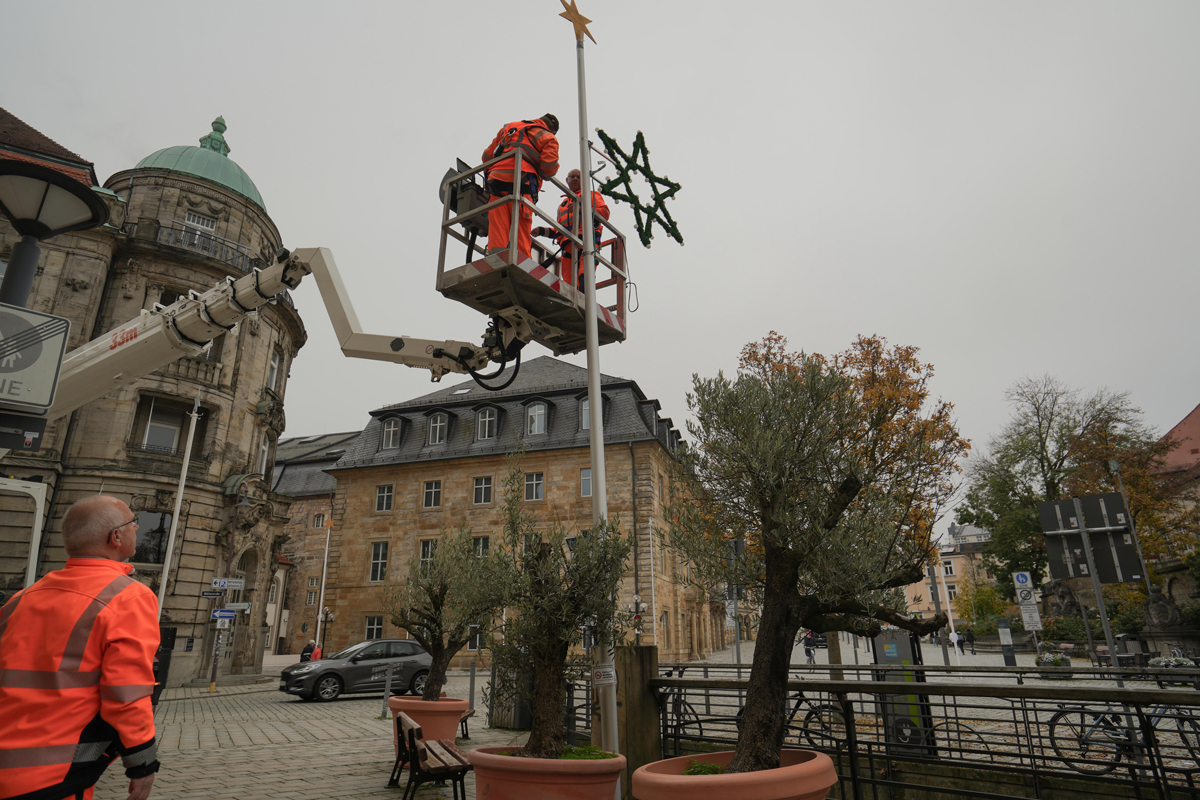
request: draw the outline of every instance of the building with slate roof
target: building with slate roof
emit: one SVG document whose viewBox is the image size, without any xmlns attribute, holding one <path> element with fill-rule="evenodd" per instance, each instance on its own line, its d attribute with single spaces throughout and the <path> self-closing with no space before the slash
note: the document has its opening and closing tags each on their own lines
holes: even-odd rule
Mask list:
<svg viewBox="0 0 1200 800">
<path fill-rule="evenodd" d="M 165 548 L 195 397 L 201 398 L 162 619 L 177 635 L 168 685 L 208 676 L 212 657 L 212 601 L 202 596 L 214 577 L 244 578 L 246 587 L 223 598 L 252 604 L 235 620 L 221 662 L 221 673 L 260 672 L 263 650 L 272 647 L 285 610 L 267 601 L 284 588 L 286 566 L 278 556 L 289 515 L 289 497 L 270 491 L 276 445 L 285 423 L 283 404 L 290 365 L 307 337 L 301 318 L 286 295 L 216 341 L 203 356 L 180 359 L 49 424 L 40 452 L 11 454 L 3 460 L 4 474 L 51 484 L 37 574 L 60 568 L 65 559 L 60 536 L 61 517 L 74 501 L 101 491 L 126 501 L 139 518 L 137 577 L 157 592 L 162 577 Z M 107 334 L 147 310 L 264 265 L 282 242 L 254 183 L 229 157 L 225 120 L 218 117 L 196 145 L 163 149 L 99 185 L 92 164 L 4 110 L 0 110 L 0 148 L 5 158 L 21 156 L 42 161 L 86 183 L 110 208 L 109 223 L 96 229 L 59 235 L 43 243 L 28 307 L 70 319 L 69 350 Z M 28 498 L 0 493 L 0 590 L 23 587 L 34 504 Z M 0 271 L 19 236 L 0 219 Z M 234 515 L 240 488 L 250 505 Z"/>
<path fill-rule="evenodd" d="M 442 531 L 466 525 L 487 542 L 502 533 L 500 499 L 507 455 L 524 443 L 525 501 L 537 518 L 579 530 L 591 526 L 591 487 L 586 370 L 545 355 L 524 363 L 514 384 L 501 392 L 489 392 L 468 381 L 373 411 L 366 427 L 344 446 L 346 452 L 324 471 L 336 481 L 331 504 L 328 563 L 323 595 L 320 580 L 325 531 L 311 524 L 319 506 L 309 508 L 308 532 L 292 535 L 283 552 L 298 565 L 297 585 L 305 598 L 292 613 L 290 652 L 298 652 L 325 605 L 337 614 L 326 632 L 328 648 L 336 649 L 369 638 L 407 635 L 385 619 L 381 602 L 389 583 L 403 575 L 412 558 L 429 553 Z M 724 601 L 713 603 L 697 589 L 680 587 L 672 578 L 687 567 L 652 534 L 653 526 L 663 527 L 663 504 L 670 468 L 681 446 L 681 436 L 655 400 L 648 399 L 633 380 L 605 375 L 602 380 L 609 513 L 636 532 L 636 544 L 621 591 L 622 606 L 631 604 L 636 593 L 647 606 L 638 641 L 658 644 L 662 661 L 702 657 L 726 645 Z M 318 483 L 304 473 L 304 463 L 289 462 L 276 485 L 277 492 Z M 469 649 L 459 654 L 457 665 L 487 656 Z"/>
</svg>

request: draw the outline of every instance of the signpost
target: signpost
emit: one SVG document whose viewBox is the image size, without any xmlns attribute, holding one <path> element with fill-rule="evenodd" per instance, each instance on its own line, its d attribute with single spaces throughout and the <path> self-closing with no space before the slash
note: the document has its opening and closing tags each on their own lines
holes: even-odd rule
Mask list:
<svg viewBox="0 0 1200 800">
<path fill-rule="evenodd" d="M 1001 619 L 998 624 L 999 626 L 998 632 L 1005 666 L 1017 667 L 1011 632 L 1007 619 Z"/>
<path fill-rule="evenodd" d="M 227 619 L 234 619 L 236 615 L 236 611 L 231 609 L 213 609 L 211 618 L 216 620 Z"/>
<path fill-rule="evenodd" d="M 219 598 L 223 596 L 224 592 L 217 590 L 206 590 L 201 593 L 202 597 L 207 598 Z"/>
<path fill-rule="evenodd" d="M 6 304 L 0 304 L 0 451 L 37 452 L 44 437 L 47 421 L 42 416 L 52 407 L 70 329 L 69 319 Z"/>
<path fill-rule="evenodd" d="M 248 614 L 252 604 L 249 602 L 237 602 L 235 603 L 226 603 L 224 608 L 231 610 L 239 610 L 246 611 Z"/>
<path fill-rule="evenodd" d="M 214 589 L 243 590 L 245 587 L 245 580 L 241 578 L 213 578 L 210 586 Z"/>
<path fill-rule="evenodd" d="M 611 686 L 617 686 L 617 676 L 615 666 L 610 664 L 603 664 L 593 668 L 593 684 L 596 687 Z"/>
<path fill-rule="evenodd" d="M 1036 632 L 1043 630 L 1034 587 L 1031 574 L 1026 571 L 1012 573 L 1017 600 L 1020 607 L 1025 630 L 1035 632 L 1035 649 L 1037 644 Z"/>
</svg>

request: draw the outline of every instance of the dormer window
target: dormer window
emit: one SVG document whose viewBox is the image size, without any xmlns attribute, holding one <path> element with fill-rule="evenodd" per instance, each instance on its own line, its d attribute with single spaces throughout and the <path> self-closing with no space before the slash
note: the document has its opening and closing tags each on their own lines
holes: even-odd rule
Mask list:
<svg viewBox="0 0 1200 800">
<path fill-rule="evenodd" d="M 476 440 L 487 440 L 495 438 L 497 430 L 497 409 L 488 407 L 481 409 L 477 412 L 476 429 Z"/>
<path fill-rule="evenodd" d="M 440 445 L 446 442 L 448 427 L 448 415 L 442 411 L 429 416 L 427 444 L 432 445 Z"/>
<path fill-rule="evenodd" d="M 382 449 L 395 449 L 399 447 L 400 439 L 400 419 L 392 418 L 384 421 L 382 427 L 382 441 L 381 445 Z"/>
<path fill-rule="evenodd" d="M 526 431 L 527 435 L 546 434 L 547 410 L 546 404 L 542 402 L 536 402 L 529 405 L 526 410 Z"/>
</svg>

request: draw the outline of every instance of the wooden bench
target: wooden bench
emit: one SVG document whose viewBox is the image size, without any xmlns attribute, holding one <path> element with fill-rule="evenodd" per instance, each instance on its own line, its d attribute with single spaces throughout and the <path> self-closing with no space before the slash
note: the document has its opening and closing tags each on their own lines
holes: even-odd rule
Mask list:
<svg viewBox="0 0 1200 800">
<path fill-rule="evenodd" d="M 451 780 L 454 800 L 467 800 L 465 788 L 465 774 L 473 768 L 466 754 L 456 746 L 452 739 L 423 740 L 421 727 L 405 713 L 399 713 L 396 718 L 397 737 L 401 745 L 387 787 L 398 787 L 400 773 L 406 763 L 409 767 L 409 779 L 401 799 L 415 798 L 418 787 L 426 782 Z"/>
<path fill-rule="evenodd" d="M 475 709 L 471 708 L 464 711 L 460 719 L 460 737 L 463 739 L 470 739 L 468 727 L 468 719 L 476 714 Z"/>
</svg>

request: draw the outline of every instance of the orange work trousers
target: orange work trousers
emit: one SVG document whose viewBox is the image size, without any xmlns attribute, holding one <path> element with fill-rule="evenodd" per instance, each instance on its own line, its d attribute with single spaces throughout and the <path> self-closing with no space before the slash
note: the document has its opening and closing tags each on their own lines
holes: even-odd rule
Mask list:
<svg viewBox="0 0 1200 800">
<path fill-rule="evenodd" d="M 507 252 L 510 244 L 510 232 L 512 221 L 512 203 L 506 203 L 488 210 L 488 253 Z M 517 239 L 518 261 L 531 259 L 532 227 L 532 210 L 522 202 L 519 206 L 519 217 L 517 223 Z M 490 195 L 489 202 L 495 201 L 512 195 Z"/>
</svg>

